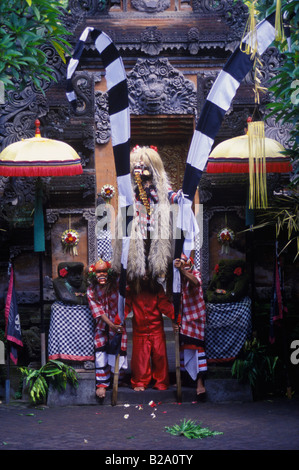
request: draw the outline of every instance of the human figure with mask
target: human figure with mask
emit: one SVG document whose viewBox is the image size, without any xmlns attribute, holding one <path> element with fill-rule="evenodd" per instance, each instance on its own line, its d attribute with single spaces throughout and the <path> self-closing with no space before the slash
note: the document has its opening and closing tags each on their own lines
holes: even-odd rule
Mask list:
<svg viewBox="0 0 299 470">
<path fill-rule="evenodd" d="M 96 386 L 96 395 L 100 398 L 106 397 L 106 390 L 111 386 L 111 375 L 114 371 L 115 354 L 110 354 L 109 349 L 112 343 L 117 339 L 115 335 L 121 335 L 121 342 L 119 368 L 120 372 L 119 377 L 122 381 L 127 364 L 127 336 L 125 328 L 121 323 L 118 313 L 118 282 L 109 262 L 101 259 L 89 267 L 88 272 L 89 285 L 87 289 L 87 298 L 95 324 L 94 340 L 95 352 Z"/>
<path fill-rule="evenodd" d="M 192 380 L 196 381 L 196 393 L 198 398 L 204 398 L 206 391 L 204 381 L 207 370 L 207 363 L 205 349 L 205 333 L 206 315 L 205 304 L 203 296 L 201 276 L 199 271 L 195 267 L 193 259 L 182 254 L 180 258 L 174 260 L 174 266 L 180 270 L 182 287 L 181 292 L 181 308 L 179 316 L 179 321 L 176 327 L 180 333 L 180 346 L 181 368 L 187 372 Z"/>
</svg>

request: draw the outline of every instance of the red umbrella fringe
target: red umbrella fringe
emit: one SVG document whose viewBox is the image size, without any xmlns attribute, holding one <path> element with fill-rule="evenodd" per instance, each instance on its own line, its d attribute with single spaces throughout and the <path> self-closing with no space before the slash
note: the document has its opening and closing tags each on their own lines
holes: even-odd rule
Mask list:
<svg viewBox="0 0 299 470">
<path fill-rule="evenodd" d="M 31 177 L 64 176 L 68 176 L 79 175 L 83 173 L 81 163 L 75 163 L 73 162 L 68 164 L 59 162 L 57 165 L 52 165 L 39 163 L 37 167 L 35 162 L 34 166 L 27 165 L 18 166 L 14 166 L 10 164 L 9 166 L 5 166 L 0 163 L 0 175 L 7 177 Z"/>
<path fill-rule="evenodd" d="M 217 162 L 209 161 L 207 167 L 207 173 L 249 173 L 249 166 L 248 162 L 246 163 L 228 162 L 227 160 L 222 162 L 218 161 Z M 288 173 L 292 171 L 292 166 L 290 161 L 282 161 L 278 162 L 266 162 L 266 169 L 267 173 Z"/>
</svg>

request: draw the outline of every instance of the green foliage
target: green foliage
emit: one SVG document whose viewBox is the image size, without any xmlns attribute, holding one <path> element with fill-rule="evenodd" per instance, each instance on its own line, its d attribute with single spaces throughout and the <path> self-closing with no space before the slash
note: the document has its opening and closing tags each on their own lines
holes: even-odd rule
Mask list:
<svg viewBox="0 0 299 470">
<path fill-rule="evenodd" d="M 75 370 L 71 367 L 57 360 L 51 360 L 38 370 L 25 367 L 20 367 L 20 371 L 25 378 L 25 383 L 29 390 L 30 398 L 34 404 L 45 398 L 46 398 L 50 384 L 56 389 L 60 391 L 65 390 L 68 382 L 74 387 L 78 387 L 78 379 Z"/>
<path fill-rule="evenodd" d="M 277 240 L 281 239 L 283 243 L 278 254 L 279 255 L 284 252 L 288 248 L 293 248 L 294 253 L 295 253 L 293 261 L 297 259 L 299 255 L 299 195 L 297 191 L 290 189 L 289 194 L 286 194 L 273 198 L 271 205 L 265 210 L 261 210 L 256 216 L 257 221 L 256 225 L 245 230 L 246 231 L 254 230 L 272 226 L 275 228 L 275 234 Z"/>
<path fill-rule="evenodd" d="M 199 424 L 191 420 L 186 421 L 186 418 L 182 421 L 181 419 L 181 424 L 177 424 L 170 427 L 168 426 L 165 427 L 166 431 L 173 435 L 178 436 L 184 436 L 190 439 L 200 439 L 212 436 L 224 434 L 222 432 L 212 431 L 207 428 L 204 428 Z"/>
<path fill-rule="evenodd" d="M 232 376 L 236 376 L 240 383 L 249 383 L 252 388 L 258 387 L 261 383 L 268 383 L 274 380 L 275 371 L 278 360 L 277 356 L 273 357 L 266 354 L 266 346 L 261 344 L 255 337 L 252 341 L 246 341 L 239 358 L 235 360 L 232 366 Z"/>
<path fill-rule="evenodd" d="M 43 47 L 48 44 L 52 45 L 65 63 L 65 54 L 70 52 L 70 45 L 65 38 L 69 33 L 62 23 L 65 0 L 0 0 L 0 15 L 1 19 L 0 30 L 0 79 L 4 84 L 6 90 L 12 89 L 20 91 L 31 80 L 38 90 L 42 90 L 42 81 L 56 81 L 53 67 L 48 61 L 47 54 Z"/>
<path fill-rule="evenodd" d="M 290 137 L 288 144 L 289 148 L 284 152 L 291 157 L 294 163 L 294 173 L 295 177 L 293 181 L 294 186 L 298 183 L 298 179 L 299 131 L 299 40 L 298 35 L 299 13 L 299 4 L 297 0 L 291 1 L 282 1 L 282 12 L 287 15 L 286 23 L 290 26 L 291 38 L 291 45 L 289 49 L 286 40 L 282 42 L 276 42 L 275 44 L 282 54 L 282 64 L 278 67 L 277 74 L 271 79 L 269 90 L 271 94 L 271 102 L 267 107 L 271 110 L 269 116 L 274 115 L 276 120 L 282 124 L 291 124 Z"/>
</svg>

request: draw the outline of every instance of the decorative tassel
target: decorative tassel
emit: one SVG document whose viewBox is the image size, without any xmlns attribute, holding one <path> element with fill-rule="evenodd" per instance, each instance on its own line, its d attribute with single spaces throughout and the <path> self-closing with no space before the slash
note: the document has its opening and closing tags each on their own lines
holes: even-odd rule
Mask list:
<svg viewBox="0 0 299 470">
<path fill-rule="evenodd" d="M 261 82 L 260 78 L 262 75 L 257 65 L 261 66 L 262 67 L 263 65 L 258 55 L 256 55 L 254 65 L 254 86 L 255 102 L 256 104 L 260 104 L 260 93 L 263 93 L 267 91 L 266 87 L 261 86 Z"/>
<path fill-rule="evenodd" d="M 267 88 L 261 86 L 261 80 L 262 74 L 258 67 L 262 67 L 263 65 L 260 59 L 258 51 L 258 43 L 256 29 L 256 14 L 255 5 L 257 0 L 253 0 L 246 3 L 249 9 L 249 16 L 243 35 L 240 46 L 241 51 L 251 56 L 251 60 L 254 60 L 253 68 L 254 76 L 254 85 L 255 103 L 260 104 L 260 100 L 259 96 L 261 92 L 266 92 Z"/>
<path fill-rule="evenodd" d="M 275 25 L 275 29 L 276 35 L 275 39 L 278 41 L 284 41 L 285 39 L 283 24 L 281 8 L 281 0 L 276 0 L 276 8 Z"/>
<path fill-rule="evenodd" d="M 251 0 L 253 1 L 246 2 L 249 10 L 249 17 L 241 40 L 240 49 L 247 54 L 250 55 L 252 60 L 256 55 L 258 47 L 257 37 L 256 30 L 255 7 L 256 0 Z M 244 41 L 246 35 L 248 36 L 246 41 Z M 244 49 L 242 49 L 242 42 L 244 46 Z"/>
<path fill-rule="evenodd" d="M 267 192 L 266 169 L 265 142 L 265 138 L 264 121 L 258 121 L 254 122 L 248 122 L 248 133 L 249 155 L 249 209 L 258 208 L 267 208 Z"/>
</svg>

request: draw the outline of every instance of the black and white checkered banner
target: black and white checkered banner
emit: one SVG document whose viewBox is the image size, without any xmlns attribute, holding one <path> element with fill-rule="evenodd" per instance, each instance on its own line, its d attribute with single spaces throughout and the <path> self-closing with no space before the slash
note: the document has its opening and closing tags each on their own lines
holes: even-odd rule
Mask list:
<svg viewBox="0 0 299 470">
<path fill-rule="evenodd" d="M 192 208 L 195 193 L 209 156 L 215 138 L 221 126 L 225 114 L 229 108 L 239 86 L 247 74 L 253 68 L 254 57 L 244 52 L 246 44 L 251 45 L 256 41 L 258 54 L 262 55 L 275 39 L 275 12 L 258 24 L 253 32 L 244 37 L 242 44 L 234 51 L 215 81 L 208 95 L 203 107 L 196 126 L 188 153 L 182 189 L 183 196 L 179 201 L 179 212 L 177 222 L 177 226 L 181 233 L 181 237 L 176 240 L 175 253 L 175 258 L 179 258 L 183 250 L 188 257 L 192 245 L 192 239 L 197 230 L 193 222 L 194 218 Z M 173 287 L 175 311 L 177 316 L 180 302 L 180 274 L 177 268 L 174 268 Z"/>
<path fill-rule="evenodd" d="M 72 105 L 76 108 L 76 97 L 72 83 L 72 77 L 77 67 L 89 34 L 92 39 L 105 67 L 108 95 L 108 100 L 111 130 L 111 135 L 117 179 L 119 199 L 119 207 L 122 217 L 122 251 L 119 296 L 119 314 L 122 320 L 124 317 L 124 312 L 127 262 L 130 239 L 130 235 L 129 230 L 131 226 L 133 198 L 130 176 L 130 117 L 128 97 L 127 79 L 122 59 L 118 51 L 109 36 L 103 32 L 91 27 L 87 27 L 81 35 L 77 44 L 72 58 L 69 63 L 67 70 L 67 98 Z"/>
</svg>

